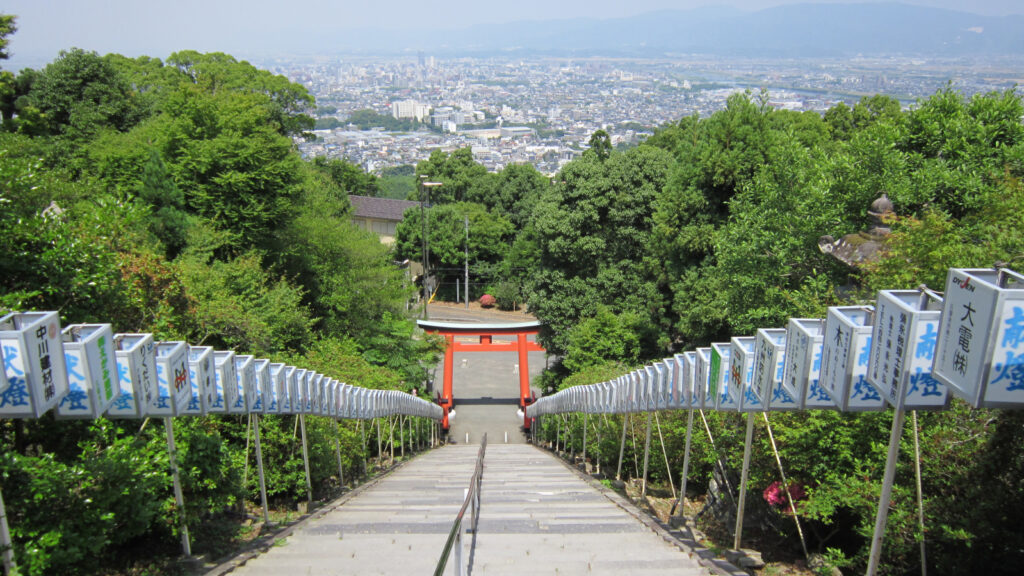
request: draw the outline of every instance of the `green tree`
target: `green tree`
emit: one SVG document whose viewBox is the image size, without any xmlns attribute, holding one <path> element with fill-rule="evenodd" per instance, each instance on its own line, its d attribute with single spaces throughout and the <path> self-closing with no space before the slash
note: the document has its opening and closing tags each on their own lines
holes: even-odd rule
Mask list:
<svg viewBox="0 0 1024 576">
<path fill-rule="evenodd" d="M 151 150 L 149 160 L 144 167 L 142 177 L 142 185 L 139 191 L 139 199 L 150 206 L 149 230 L 163 243 L 167 257 L 173 259 L 185 246 L 188 218 L 184 208 L 184 196 L 172 180 L 157 150 Z"/>
<path fill-rule="evenodd" d="M 653 331 L 662 314 L 663 301 L 647 263 L 654 205 L 665 183 L 671 161 L 669 154 L 653 147 L 642 147 L 623 153 L 613 153 L 603 162 L 594 155 L 585 155 L 566 166 L 557 177 L 557 183 L 546 191 L 536 205 L 531 223 L 536 235 L 540 258 L 537 270 L 533 272 L 527 290 L 531 310 L 547 324 L 543 337 L 548 350 L 563 354 L 567 346 L 567 334 L 579 321 L 596 313 L 598 306 L 604 304 L 614 313 L 634 312 L 649 320 Z M 642 337 L 645 352 L 652 350 L 657 339 L 653 332 Z"/>
<path fill-rule="evenodd" d="M 433 188 L 430 192 L 431 203 L 438 204 L 467 201 L 471 199 L 469 192 L 478 179 L 486 178 L 487 174 L 486 168 L 474 161 L 470 147 L 459 149 L 449 154 L 439 150 L 433 150 L 428 159 L 419 163 L 416 168 L 416 178 L 425 178 L 430 181 L 441 182 L 442 186 Z M 418 196 L 421 190 L 417 189 L 417 196 L 410 196 L 409 200 L 421 200 Z"/>
</svg>

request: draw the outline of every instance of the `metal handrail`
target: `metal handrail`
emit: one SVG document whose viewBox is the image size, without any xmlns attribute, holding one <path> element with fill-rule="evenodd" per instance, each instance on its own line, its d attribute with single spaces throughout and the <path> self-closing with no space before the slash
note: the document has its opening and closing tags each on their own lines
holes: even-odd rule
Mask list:
<svg viewBox="0 0 1024 576">
<path fill-rule="evenodd" d="M 462 522 L 467 509 L 472 503 L 472 530 L 475 534 L 478 522 L 480 507 L 480 492 L 483 468 L 483 464 L 487 443 L 487 434 L 485 433 L 482 438 L 476 461 L 474 472 L 470 482 L 466 497 L 455 519 L 434 573 L 435 576 L 442 576 L 453 547 L 455 547 L 456 557 L 456 574 L 460 576 L 464 574 L 465 567 L 462 558 Z"/>
</svg>

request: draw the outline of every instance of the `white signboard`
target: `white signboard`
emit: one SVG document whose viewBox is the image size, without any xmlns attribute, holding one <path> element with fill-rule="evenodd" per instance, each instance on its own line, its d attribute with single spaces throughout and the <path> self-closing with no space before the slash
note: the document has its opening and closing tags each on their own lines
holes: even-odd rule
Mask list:
<svg viewBox="0 0 1024 576">
<path fill-rule="evenodd" d="M 942 302 L 941 298 L 932 298 L 920 290 L 879 291 L 876 307 L 876 320 L 873 332 L 867 379 L 891 405 L 898 409 L 929 409 L 944 408 L 948 402 L 947 387 L 932 377 L 932 365 L 938 333 Z"/>
<path fill-rule="evenodd" d="M 57 407 L 57 418 L 98 418 L 103 415 L 117 396 L 120 390 L 117 384 L 117 368 L 115 358 L 112 327 L 108 324 L 75 324 L 65 328 L 62 333 L 63 347 L 68 377 L 69 391 Z"/>
<path fill-rule="evenodd" d="M 1017 407 L 1024 403 L 1024 276 L 1011 270 L 967 269 L 951 269 L 948 274 L 942 320 L 938 336 L 933 376 L 974 407 Z"/>
<path fill-rule="evenodd" d="M 118 372 L 119 392 L 118 396 L 108 409 L 107 415 L 112 418 L 144 418 L 156 394 L 156 347 L 152 334 L 115 334 L 114 338 L 116 363 Z"/>
<path fill-rule="evenodd" d="M 10 418 L 37 418 L 57 405 L 69 391 L 65 360 L 61 339 L 61 329 L 57 312 L 32 312 L 28 313 L 12 313 L 0 318 L 0 350 L 3 356 L 5 375 L 5 388 L 0 395 L 0 416 Z"/>
<path fill-rule="evenodd" d="M 755 364 L 755 337 L 735 337 L 731 339 L 730 364 L 730 380 L 737 393 L 738 409 L 742 412 L 763 410 L 763 406 L 752 387 L 752 383 Z"/>
<path fill-rule="evenodd" d="M 875 388 L 868 383 L 866 376 L 870 352 L 874 313 L 874 307 L 848 306 L 828 308 L 823 341 L 823 356 L 820 383 L 841 411 L 864 411 L 885 409 L 885 402 Z"/>
<path fill-rule="evenodd" d="M 681 379 L 681 389 L 682 399 L 681 406 L 685 408 L 694 408 L 700 406 L 699 387 L 697 377 L 697 351 L 689 351 L 677 356 L 681 359 L 681 366 L 679 370 Z"/>
<path fill-rule="evenodd" d="M 266 412 L 270 414 L 276 414 L 281 412 L 282 402 L 285 393 L 286 383 L 286 376 L 285 365 L 282 363 L 270 363 L 269 368 L 270 381 L 269 392 L 270 396 L 267 400 L 266 408 Z"/>
<path fill-rule="evenodd" d="M 214 351 L 215 369 L 215 383 L 217 390 L 213 412 L 222 413 L 228 412 L 231 405 L 235 400 L 237 385 L 237 376 L 235 364 L 235 355 L 233 351 Z"/>
<path fill-rule="evenodd" d="M 730 381 L 731 343 L 712 343 L 711 350 L 709 396 L 714 398 L 714 409 L 725 411 L 734 411 L 738 409 L 739 403 L 738 394 L 736 388 Z"/>
<path fill-rule="evenodd" d="M 693 406 L 702 409 L 713 409 L 715 404 L 715 400 L 717 389 L 712 390 L 711 375 L 711 347 L 696 348 L 696 378 L 694 391 L 696 398 Z"/>
<path fill-rule="evenodd" d="M 787 328 L 785 360 L 785 370 L 783 376 L 783 388 L 795 399 L 798 409 L 829 409 L 837 407 L 832 399 L 819 382 L 821 369 L 823 351 L 824 319 L 790 319 Z"/>
<path fill-rule="evenodd" d="M 759 329 L 756 336 L 755 351 L 755 368 L 753 388 L 764 405 L 764 409 L 769 411 L 792 410 L 797 409 L 797 403 L 793 395 L 788 392 L 783 386 L 787 333 L 785 329 Z"/>
<path fill-rule="evenodd" d="M 217 396 L 217 389 L 215 379 L 215 370 L 214 351 L 212 347 L 202 346 L 189 346 L 188 360 L 189 364 L 189 375 L 195 402 L 191 400 L 185 410 L 185 414 L 196 415 L 212 413 Z"/>
<path fill-rule="evenodd" d="M 189 380 L 188 359 L 188 346 L 186 342 L 161 342 L 156 345 L 156 393 L 150 403 L 148 415 L 157 416 L 174 416 L 183 413 L 188 404 L 191 393 L 191 385 Z"/>
<path fill-rule="evenodd" d="M 256 393 L 255 401 L 252 406 L 252 411 L 265 414 L 269 412 L 268 407 L 272 400 L 273 396 L 272 388 L 273 384 L 270 372 L 270 361 L 266 359 L 255 359 L 253 364 L 255 375 L 255 384 L 254 388 Z"/>
</svg>

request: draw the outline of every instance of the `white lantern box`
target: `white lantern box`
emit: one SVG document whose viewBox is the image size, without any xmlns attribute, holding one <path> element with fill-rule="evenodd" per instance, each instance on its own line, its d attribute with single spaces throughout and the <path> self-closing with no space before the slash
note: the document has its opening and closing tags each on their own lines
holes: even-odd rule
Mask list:
<svg viewBox="0 0 1024 576">
<path fill-rule="evenodd" d="M 69 387 L 68 393 L 57 406 L 56 418 L 82 418 L 95 419 L 101 417 L 120 392 L 117 382 L 117 367 L 115 358 L 112 327 L 108 324 L 76 324 L 66 327 L 62 332 L 63 348 Z"/>
<path fill-rule="evenodd" d="M 64 351 L 62 346 L 60 321 L 57 312 L 37 312 L 17 313 L 8 314 L 0 318 L 0 350 L 3 356 L 5 375 L 0 394 L 0 417 L 15 418 L 37 418 L 60 403 L 69 390 Z"/>
<path fill-rule="evenodd" d="M 149 408 L 156 394 L 156 345 L 152 334 L 115 334 L 114 341 L 120 391 L 116 399 L 107 410 L 107 416 L 113 418 L 142 418 L 147 416 Z"/>
<path fill-rule="evenodd" d="M 1007 269 L 952 269 L 948 272 L 942 318 L 938 336 L 933 376 L 974 407 L 1017 408 L 1024 405 L 1024 275 Z"/>
<path fill-rule="evenodd" d="M 241 355 L 235 354 L 234 361 L 236 378 L 233 386 L 226 386 L 228 413 L 237 414 L 244 414 L 250 412 L 255 401 L 256 379 L 254 362 L 255 358 L 250 355 Z"/>
<path fill-rule="evenodd" d="M 286 366 L 282 363 L 272 363 L 269 365 L 270 385 L 269 389 L 270 396 L 266 412 L 269 414 L 276 414 L 281 412 L 283 403 L 282 400 L 285 396 L 286 392 Z"/>
<path fill-rule="evenodd" d="M 715 405 L 715 399 L 716 393 L 712 390 L 711 375 L 711 347 L 696 348 L 696 379 L 694 389 L 695 398 L 693 406 L 702 409 L 713 409 Z"/>
<path fill-rule="evenodd" d="M 308 413 L 306 406 L 308 402 L 307 369 L 296 368 L 294 372 L 295 381 L 294 396 L 291 396 L 293 413 L 297 414 Z"/>
<path fill-rule="evenodd" d="M 234 402 L 235 390 L 237 390 L 237 376 L 235 360 L 235 355 L 233 351 L 214 351 L 215 369 L 215 383 L 217 387 L 217 399 L 214 412 L 221 413 L 229 413 L 231 404 Z"/>
<path fill-rule="evenodd" d="M 680 389 L 681 399 L 680 406 L 683 408 L 692 408 L 699 407 L 699 401 L 697 381 L 697 355 L 696 351 L 689 351 L 682 354 L 676 355 L 679 366 L 678 370 L 680 378 Z"/>
<path fill-rule="evenodd" d="M 919 290 L 879 291 L 876 306 L 876 315 L 867 374 L 867 379 L 894 408 L 915 410 L 945 408 L 948 403 L 948 388 L 932 377 L 932 368 L 943 299 L 931 293 Z"/>
<path fill-rule="evenodd" d="M 268 406 L 273 393 L 271 392 L 272 384 L 270 373 L 270 361 L 266 359 L 254 359 L 253 366 L 255 380 L 253 388 L 255 393 L 255 398 L 251 406 L 251 412 L 263 414 L 268 413 Z"/>
<path fill-rule="evenodd" d="M 338 382 L 332 378 L 326 378 L 325 395 L 325 414 L 336 419 L 338 416 Z"/>
<path fill-rule="evenodd" d="M 311 384 L 311 396 L 312 404 L 311 409 L 312 413 L 323 415 L 324 413 L 323 407 L 324 387 L 323 385 L 325 377 L 319 373 L 314 373 Z"/>
<path fill-rule="evenodd" d="M 820 384 L 834 401 L 840 411 L 876 411 L 885 409 L 885 402 L 874 387 L 869 384 L 866 377 L 871 345 L 871 336 L 875 315 L 873 306 L 829 307 L 826 319 L 823 338 L 823 353 Z"/>
<path fill-rule="evenodd" d="M 820 378 L 823 349 L 823 340 L 825 321 L 821 319 L 790 319 L 786 331 L 785 370 L 783 376 L 783 388 L 795 399 L 798 409 L 833 409 L 837 407 L 831 397 L 820 384 Z"/>
<path fill-rule="evenodd" d="M 653 393 L 652 402 L 653 408 L 657 410 L 665 410 L 668 406 L 668 398 L 670 395 L 669 378 L 669 371 L 663 362 L 654 362 L 651 367 L 652 389 Z"/>
<path fill-rule="evenodd" d="M 739 412 L 763 411 L 763 404 L 752 387 L 755 364 L 755 337 L 732 337 L 731 342 L 730 359 L 729 366 L 731 386 L 735 388 Z"/>
<path fill-rule="evenodd" d="M 786 359 L 787 330 L 780 329 L 759 329 L 755 337 L 755 368 L 753 388 L 767 411 L 797 410 L 797 403 L 794 396 L 784 388 L 783 381 Z"/>
<path fill-rule="evenodd" d="M 155 348 L 157 383 L 155 396 L 151 399 L 147 416 L 174 416 L 183 413 L 188 404 L 191 397 L 191 385 L 189 380 L 188 359 L 188 343 L 181 341 L 175 342 L 158 342 Z"/>
<path fill-rule="evenodd" d="M 214 412 L 216 408 L 217 388 L 215 378 L 216 367 L 214 357 L 214 348 L 206 346 L 189 346 L 188 357 L 189 375 L 194 399 L 190 400 L 185 410 L 185 414 L 192 415 L 203 415 Z"/>
<path fill-rule="evenodd" d="M 722 411 L 737 411 L 739 402 L 736 386 L 731 385 L 730 376 L 731 343 L 712 343 L 711 348 L 709 399 L 713 398 L 713 408 Z"/>
<path fill-rule="evenodd" d="M 286 365 L 284 369 L 284 383 L 283 394 L 280 402 L 281 406 L 280 413 L 285 414 L 296 414 L 297 380 L 296 367 Z"/>
<path fill-rule="evenodd" d="M 688 398 L 685 394 L 683 388 L 684 383 L 683 374 L 684 365 L 683 354 L 675 354 L 670 358 L 665 359 L 665 364 L 671 367 L 671 377 L 670 379 L 671 391 L 669 395 L 669 408 L 675 410 L 684 409 L 688 408 Z"/>
</svg>

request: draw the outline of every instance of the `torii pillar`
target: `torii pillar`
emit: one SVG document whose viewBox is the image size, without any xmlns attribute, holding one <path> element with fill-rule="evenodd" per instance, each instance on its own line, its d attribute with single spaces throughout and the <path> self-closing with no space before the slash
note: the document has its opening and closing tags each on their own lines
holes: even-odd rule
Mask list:
<svg viewBox="0 0 1024 576">
<path fill-rule="evenodd" d="M 539 334 L 541 323 L 536 321 L 532 322 L 503 324 L 452 323 L 420 320 L 416 322 L 425 332 L 438 334 L 444 337 L 446 342 L 443 377 L 443 390 L 437 402 L 445 409 L 441 425 L 445 431 L 449 429 L 448 413 L 454 405 L 453 388 L 454 366 L 454 352 L 517 352 L 519 364 L 519 406 L 523 413 L 523 428 L 529 432 L 533 419 L 525 415 L 526 407 L 536 401 L 530 389 L 528 355 L 532 351 L 546 351 L 543 347 L 527 337 Z M 493 337 L 497 335 L 506 336 L 515 336 L 515 342 L 493 343 Z M 456 336 L 480 338 L 478 343 L 456 342 Z"/>
</svg>

